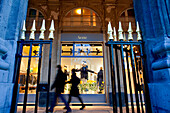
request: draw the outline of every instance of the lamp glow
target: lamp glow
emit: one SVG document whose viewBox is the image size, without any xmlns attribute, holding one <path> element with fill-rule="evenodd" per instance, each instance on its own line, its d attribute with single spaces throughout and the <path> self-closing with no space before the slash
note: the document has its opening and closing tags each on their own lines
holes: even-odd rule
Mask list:
<svg viewBox="0 0 170 113">
<path fill-rule="evenodd" d="M 77 9 L 76 12 L 76 13 L 80 15 L 81 13 L 81 9 Z"/>
</svg>

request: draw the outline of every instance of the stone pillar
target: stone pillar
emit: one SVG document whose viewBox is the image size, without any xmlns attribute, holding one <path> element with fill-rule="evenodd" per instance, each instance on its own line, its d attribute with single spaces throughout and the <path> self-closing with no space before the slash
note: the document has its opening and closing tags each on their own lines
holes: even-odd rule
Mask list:
<svg viewBox="0 0 170 113">
<path fill-rule="evenodd" d="M 58 29 L 58 20 L 54 20 L 55 29 L 54 34 L 54 38 L 52 46 L 51 64 L 51 81 L 50 79 L 51 84 L 53 83 L 56 76 L 56 65 L 59 64 L 60 64 L 59 60 L 60 62 L 59 56 L 60 58 L 60 52 L 58 52 L 60 49 L 60 42 L 58 42 L 59 38 Z M 50 46 L 48 45 L 44 45 L 43 48 L 42 66 L 41 70 L 40 83 L 47 83 L 48 81 L 48 74 L 49 62 L 48 58 L 49 60 L 49 54 Z M 48 40 L 49 33 L 49 29 L 51 24 L 51 20 L 46 20 L 46 30 L 45 35 L 46 39 L 44 40 Z"/>
<path fill-rule="evenodd" d="M 55 34 L 54 35 L 55 37 L 53 41 L 52 52 L 52 58 L 51 71 L 52 71 L 51 74 L 51 85 L 54 81 L 56 76 L 56 67 L 58 63 L 59 65 L 58 59 L 60 58 L 57 58 L 61 55 L 57 53 L 59 52 L 57 52 L 59 48 L 60 49 L 59 47 L 58 49 L 58 42 L 59 38 L 58 33 L 58 20 L 55 20 Z"/>
<path fill-rule="evenodd" d="M 104 63 L 103 61 L 104 65 L 103 63 L 104 67 L 105 72 L 104 70 L 105 73 L 104 74 L 104 78 L 105 86 L 104 84 L 105 88 L 106 102 L 107 103 L 109 104 L 110 102 L 109 97 L 109 93 L 111 86 L 110 76 L 108 75 L 112 75 L 110 73 L 110 68 L 109 70 L 110 64 L 110 62 L 108 58 L 109 58 L 109 51 L 107 47 L 106 48 L 105 43 L 107 42 L 107 38 L 108 39 L 106 34 L 104 33 L 106 33 L 106 29 L 104 27 L 103 30 L 103 54 L 104 58 L 103 56 L 104 60 L 103 59 Z"/>
<path fill-rule="evenodd" d="M 49 61 L 49 55 L 50 45 L 48 44 L 43 44 L 43 50 L 42 57 L 41 72 L 40 79 L 40 83 L 48 83 L 48 75 Z M 46 20 L 46 27 L 45 36 L 45 40 L 48 40 L 49 32 L 50 34 L 49 30 L 51 23 L 51 18 L 50 20 L 46 19 L 45 22 Z"/>
<path fill-rule="evenodd" d="M 155 113 L 169 113 L 170 111 L 170 23 L 169 8 L 169 4 L 168 0 L 134 0 L 134 5 L 136 20 L 139 21 L 140 27 L 142 31 L 143 40 L 144 44 L 144 52 L 146 59 L 145 63 L 146 75 L 145 79 L 149 88 L 149 92 L 151 104 L 152 112 Z"/>
<path fill-rule="evenodd" d="M 17 48 L 17 40 L 19 39 L 19 35 L 21 27 L 23 23 L 23 21 L 26 17 L 27 8 L 28 0 L 1 0 L 0 3 L 0 89 L 1 87 L 0 98 L 1 102 L 0 107 L 0 112 L 3 113 L 9 113 L 11 108 L 11 107 L 13 92 L 14 81 L 15 82 L 13 75 L 14 75 L 15 59 L 15 56 Z"/>
</svg>

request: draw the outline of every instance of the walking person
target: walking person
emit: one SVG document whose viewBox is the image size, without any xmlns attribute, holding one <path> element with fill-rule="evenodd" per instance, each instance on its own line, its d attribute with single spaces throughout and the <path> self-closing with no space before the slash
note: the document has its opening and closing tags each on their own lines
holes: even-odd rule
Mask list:
<svg viewBox="0 0 170 113">
<path fill-rule="evenodd" d="M 71 80 L 66 83 L 71 83 L 72 84 L 69 96 L 68 105 L 71 101 L 72 96 L 77 97 L 81 103 L 82 105 L 83 106 L 79 109 L 82 110 L 86 107 L 85 106 L 80 96 L 79 97 L 80 94 L 79 93 L 78 84 L 80 83 L 80 79 L 77 77 L 75 72 L 77 71 L 74 69 L 72 69 L 72 75 Z"/>
<path fill-rule="evenodd" d="M 65 75 L 61 69 L 61 66 L 59 65 L 57 65 L 58 72 L 56 76 L 55 80 L 51 87 L 51 90 L 55 88 L 56 89 L 55 92 L 55 96 L 50 108 L 48 111 L 51 112 L 53 112 L 53 108 L 55 107 L 56 101 L 57 98 L 60 97 L 62 101 L 63 101 L 65 105 L 67 110 L 66 113 L 72 112 L 71 111 L 71 107 L 70 109 L 69 105 L 64 98 L 61 93 L 65 92 L 64 91 L 65 79 L 66 78 Z"/>
<path fill-rule="evenodd" d="M 97 75 L 97 80 L 99 87 L 99 92 L 97 93 L 102 93 L 103 87 L 103 82 L 102 84 L 103 80 L 103 70 L 101 66 L 100 69 L 100 70 Z"/>
</svg>

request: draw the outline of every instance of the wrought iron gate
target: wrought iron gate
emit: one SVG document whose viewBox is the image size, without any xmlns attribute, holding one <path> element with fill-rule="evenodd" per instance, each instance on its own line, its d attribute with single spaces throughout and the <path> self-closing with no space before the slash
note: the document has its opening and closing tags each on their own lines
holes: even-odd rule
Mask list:
<svg viewBox="0 0 170 113">
<path fill-rule="evenodd" d="M 144 61 L 144 57 L 142 47 L 142 40 L 141 36 L 138 21 L 137 23 L 137 27 L 136 31 L 138 36 L 134 39 L 137 41 L 133 41 L 133 37 L 132 33 L 133 31 L 131 26 L 131 22 L 129 22 L 128 36 L 128 40 L 126 37 L 125 32 L 123 37 L 123 33 L 122 35 L 123 30 L 121 26 L 121 22 L 119 22 L 119 28 L 118 32 L 119 34 L 118 39 L 121 40 L 117 42 L 115 26 L 114 29 L 114 36 L 112 36 L 112 32 L 113 32 L 111 25 L 109 21 L 108 28 L 108 35 L 109 41 L 105 44 L 110 47 L 109 48 L 110 52 L 111 77 L 112 85 L 112 91 L 113 111 L 115 113 L 151 113 L 150 101 L 149 96 L 147 83 L 145 75 Z"/>
<path fill-rule="evenodd" d="M 37 73 L 37 81 L 36 79 L 37 85 L 34 87 L 32 87 L 36 90 L 35 95 L 35 100 L 33 104 L 35 107 L 34 112 L 37 113 L 37 109 L 39 100 L 39 92 L 41 91 L 46 92 L 47 96 L 46 97 L 46 113 L 48 113 L 49 99 L 50 80 L 51 72 L 51 62 L 52 48 L 52 44 L 54 37 L 54 36 L 53 32 L 55 31 L 54 26 L 54 22 L 52 19 L 50 30 L 49 28 L 50 33 L 48 38 L 51 40 L 43 40 L 44 38 L 45 24 L 45 20 L 43 20 L 41 30 L 40 28 L 41 34 L 40 32 L 39 40 L 33 40 L 35 39 L 35 35 L 34 32 L 36 31 L 35 24 L 35 19 L 33 22 L 33 26 L 32 26 L 30 35 L 29 39 L 26 39 L 29 41 L 25 41 L 25 30 L 26 32 L 25 24 L 25 20 L 23 26 L 23 27 L 21 31 L 21 37 L 19 42 L 18 40 L 17 47 L 18 47 L 15 59 L 14 80 L 13 78 L 14 85 L 13 96 L 11 109 L 11 113 L 15 113 L 17 109 L 17 104 L 19 92 L 19 87 L 22 87 L 20 86 L 19 85 L 19 78 L 21 66 L 21 61 L 23 58 L 27 58 L 28 59 L 27 63 L 26 72 L 26 79 L 24 82 L 24 84 L 23 89 L 25 90 L 24 93 L 24 98 L 22 106 L 23 106 L 22 112 L 24 113 L 26 112 L 26 108 L 28 104 L 27 102 L 28 98 L 28 88 L 30 88 L 29 84 L 28 83 L 30 76 L 31 69 L 30 68 L 31 62 L 33 58 L 37 58 L 38 60 L 38 70 L 36 71 Z M 48 58 L 50 59 L 44 59 L 48 61 L 48 63 L 46 67 L 48 67 L 47 72 L 48 70 L 47 79 L 48 79 L 46 83 L 40 83 L 40 75 L 42 75 L 41 70 L 42 66 L 41 62 L 44 54 L 48 55 Z M 27 45 L 28 49 L 25 51 L 29 54 L 24 54 L 24 47 L 26 47 Z M 38 47 L 38 51 L 34 50 L 33 52 L 33 48 L 36 46 Z M 48 48 L 48 50 L 44 49 L 42 49 L 47 47 Z M 50 46 L 48 47 L 46 46 Z M 33 54 L 34 52 L 34 56 Z M 24 77 L 25 79 L 25 76 Z"/>
<path fill-rule="evenodd" d="M 29 41 L 25 41 L 21 40 L 23 41 L 18 41 L 18 47 L 19 47 L 16 59 L 16 71 L 15 86 L 15 90 L 14 94 L 13 101 L 16 102 L 17 96 L 18 90 L 17 92 L 18 86 L 18 82 L 20 70 L 21 63 L 21 59 L 24 58 L 28 58 L 28 63 L 27 70 L 26 81 L 25 90 L 23 106 L 23 113 L 27 112 L 26 111 L 27 102 L 28 92 L 28 82 L 30 75 L 30 68 L 31 58 L 38 58 L 38 71 L 37 82 L 36 93 L 35 104 L 35 108 L 34 112 L 37 113 L 38 97 L 39 97 L 38 95 L 40 91 L 46 91 L 47 93 L 46 110 L 47 111 L 48 111 L 49 99 L 49 91 L 50 83 L 51 67 L 51 62 L 52 46 L 52 40 L 45 40 L 35 41 L 31 40 Z M 45 84 L 40 84 L 40 74 L 42 58 L 42 47 L 45 45 L 50 45 L 49 53 L 48 74 L 48 82 Z M 23 48 L 25 45 L 29 46 L 29 56 L 27 56 L 23 55 Z M 37 55 L 32 55 L 33 49 L 32 49 L 34 45 L 38 45 L 39 46 L 39 50 Z"/>
<path fill-rule="evenodd" d="M 144 67 L 144 62 L 142 48 L 142 43 L 141 41 L 137 42 L 133 42 L 131 41 L 127 42 L 123 41 L 107 41 L 109 42 L 105 44 L 109 47 L 110 51 L 111 65 L 111 73 L 112 85 L 113 109 L 114 113 L 120 112 L 121 113 L 146 113 L 147 111 L 147 104 L 149 104 L 146 98 L 147 98 L 146 91 L 145 79 L 144 70 L 143 65 Z"/>
</svg>

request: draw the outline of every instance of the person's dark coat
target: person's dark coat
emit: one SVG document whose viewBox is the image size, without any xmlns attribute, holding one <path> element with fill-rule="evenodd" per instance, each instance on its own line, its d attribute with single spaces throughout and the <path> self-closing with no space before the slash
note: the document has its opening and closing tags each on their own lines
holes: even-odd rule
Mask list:
<svg viewBox="0 0 170 113">
<path fill-rule="evenodd" d="M 100 70 L 97 75 L 97 81 L 99 81 L 99 79 L 103 80 L 103 70 Z"/>
<path fill-rule="evenodd" d="M 81 73 L 81 78 L 89 79 L 88 78 L 88 72 L 95 73 L 94 71 L 88 69 L 87 66 L 86 67 L 82 67 L 82 68 L 76 70 L 76 72 L 80 71 Z"/>
<path fill-rule="evenodd" d="M 71 80 L 66 83 L 71 83 L 72 84 L 71 88 L 70 93 L 71 96 L 75 96 L 75 97 L 79 96 L 79 92 L 78 85 L 80 83 L 80 79 L 77 77 L 75 73 L 73 73 Z"/>
<path fill-rule="evenodd" d="M 56 93 L 60 94 L 64 92 L 65 80 L 65 74 L 61 71 L 63 70 L 58 70 L 58 72 L 56 76 L 55 80 L 51 87 L 51 90 L 55 88 L 56 88 Z"/>
</svg>

